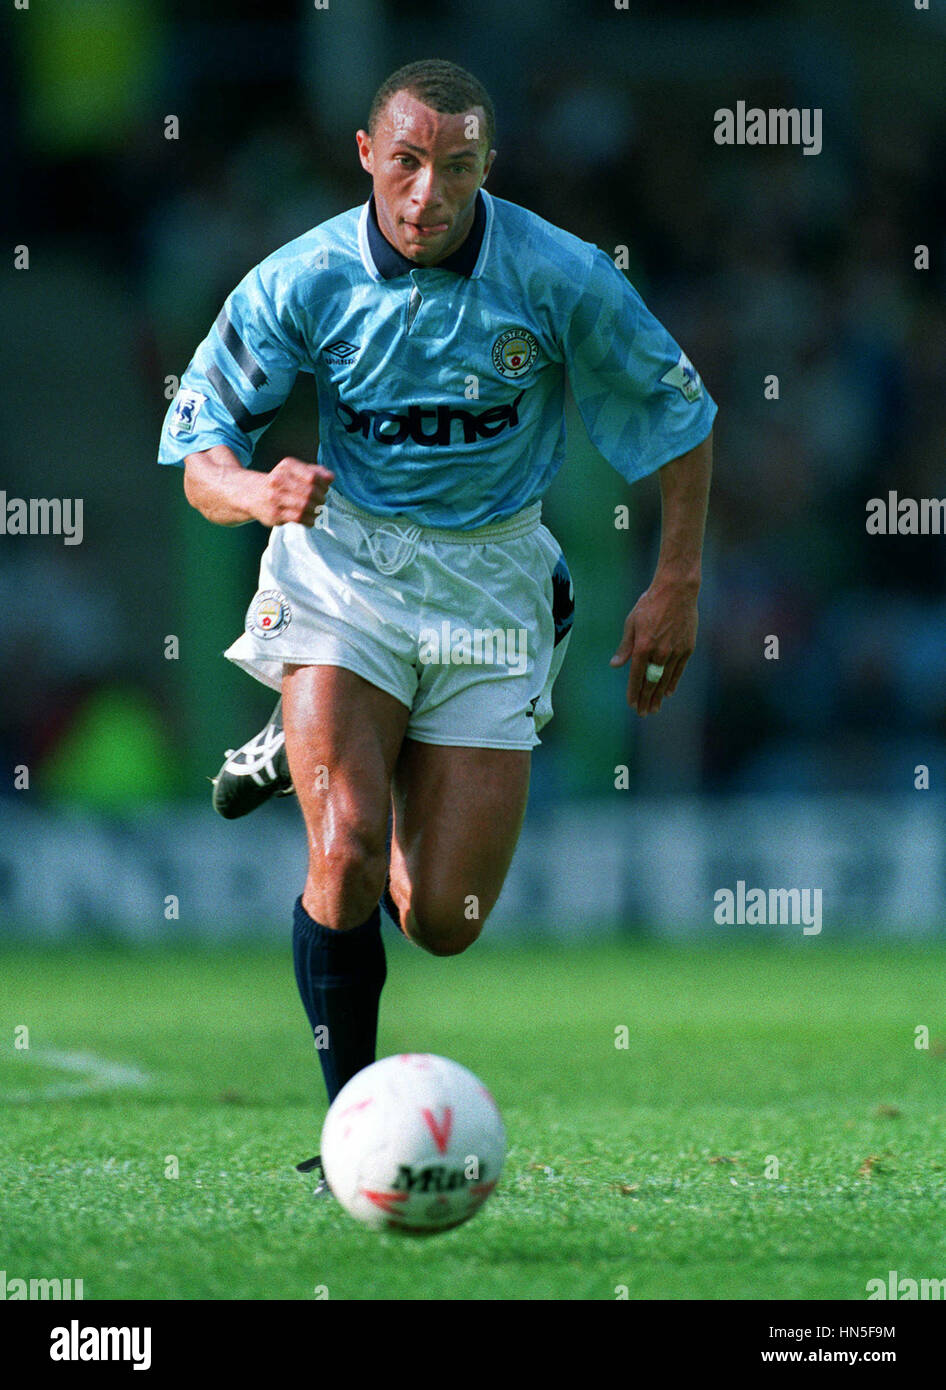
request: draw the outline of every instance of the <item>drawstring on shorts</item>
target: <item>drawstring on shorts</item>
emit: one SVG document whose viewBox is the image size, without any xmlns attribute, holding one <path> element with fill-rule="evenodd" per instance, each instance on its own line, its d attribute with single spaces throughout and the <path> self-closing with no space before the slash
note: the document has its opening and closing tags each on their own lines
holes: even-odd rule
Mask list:
<svg viewBox="0 0 946 1390">
<path fill-rule="evenodd" d="M 389 576 L 397 573 L 414 558 L 423 532 L 420 526 L 411 524 L 403 528 L 392 522 L 386 522 L 370 531 L 357 519 L 353 518 L 367 544 L 373 563 L 379 572 Z M 385 554 L 387 541 L 394 541 L 392 553 Z"/>
<path fill-rule="evenodd" d="M 358 507 L 334 491 L 330 491 L 325 505 L 355 524 L 366 545 L 372 561 L 378 572 L 388 576 L 395 575 L 413 560 L 422 541 L 431 540 L 455 544 L 485 544 L 511 539 L 531 533 L 541 524 L 541 503 L 534 503 L 512 517 L 461 531 L 449 529 L 426 527 L 399 519 L 383 519 Z"/>
</svg>

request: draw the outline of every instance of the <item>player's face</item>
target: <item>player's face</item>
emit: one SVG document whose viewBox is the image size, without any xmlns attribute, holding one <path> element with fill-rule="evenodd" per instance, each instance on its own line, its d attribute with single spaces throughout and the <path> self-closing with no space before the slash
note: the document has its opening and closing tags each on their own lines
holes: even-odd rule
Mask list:
<svg viewBox="0 0 946 1390">
<path fill-rule="evenodd" d="M 362 166 L 372 175 L 378 222 L 385 237 L 407 258 L 421 265 L 432 265 L 448 256 L 461 245 L 473 224 L 476 194 L 490 170 L 496 151 L 486 149 L 484 113 L 480 107 L 459 114 L 442 114 L 433 110 L 405 91 L 393 95 L 380 118 L 373 140 L 363 129 L 356 136 Z M 484 132 L 473 139 L 473 132 Z"/>
</svg>

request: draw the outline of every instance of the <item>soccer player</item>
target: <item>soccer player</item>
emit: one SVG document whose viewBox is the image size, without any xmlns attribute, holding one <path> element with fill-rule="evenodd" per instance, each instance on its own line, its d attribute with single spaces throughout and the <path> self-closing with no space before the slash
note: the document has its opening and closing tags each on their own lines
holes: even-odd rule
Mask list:
<svg viewBox="0 0 946 1390">
<path fill-rule="evenodd" d="M 241 814 L 275 791 L 296 789 L 308 834 L 308 875 L 294 911 L 295 976 L 310 1023 L 329 1042 L 319 1053 L 329 1098 L 374 1057 L 380 994 L 386 976 L 379 899 L 408 939 L 437 956 L 463 952 L 476 940 L 502 888 L 525 813 L 532 747 L 552 713 L 551 690 L 568 644 L 573 604 L 571 579 L 559 546 L 541 522 L 541 498 L 563 460 L 565 375 L 594 444 L 628 482 L 659 470 L 663 530 L 655 576 L 626 619 L 612 667 L 631 662 L 626 697 L 640 715 L 653 714 L 676 688 L 694 645 L 715 406 L 688 359 L 605 253 L 483 188 L 495 157 L 493 105 L 482 85 L 463 69 L 437 59 L 402 67 L 382 85 L 355 140 L 374 192 L 364 205 L 336 216 L 268 256 L 234 290 L 185 373 L 164 425 L 159 462 L 184 466 L 185 496 L 210 522 L 235 526 L 253 518 L 272 529 L 244 630 L 225 655 L 282 696 L 268 728 L 227 761 L 214 795 L 225 815 Z M 321 435 L 317 463 L 285 457 L 268 474 L 249 468 L 256 444 L 302 370 L 315 374 Z"/>
</svg>

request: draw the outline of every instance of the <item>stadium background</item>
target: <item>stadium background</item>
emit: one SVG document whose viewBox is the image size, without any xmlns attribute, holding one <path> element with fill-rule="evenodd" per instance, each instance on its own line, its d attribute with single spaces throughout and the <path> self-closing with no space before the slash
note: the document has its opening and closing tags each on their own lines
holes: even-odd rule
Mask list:
<svg viewBox="0 0 946 1390">
<path fill-rule="evenodd" d="M 71 548 L 52 535 L 1 539 L 3 685 L 0 689 L 0 931 L 52 937 L 92 928 L 141 938 L 284 931 L 304 849 L 293 804 L 229 827 L 211 815 L 206 778 L 268 712 L 270 695 L 222 660 L 254 587 L 262 528 L 214 529 L 185 505 L 178 472 L 154 465 L 168 377 L 180 374 L 233 284 L 271 249 L 368 194 L 352 141 L 379 79 L 405 60 L 439 54 L 474 69 L 497 101 L 499 157 L 489 187 L 609 250 L 628 249 L 630 277 L 696 363 L 720 407 L 699 648 L 675 699 L 643 724 L 624 705 L 625 673 L 608 669 L 624 617 L 652 573 L 659 513 L 655 479 L 629 490 L 573 426 L 569 459 L 547 500 L 546 520 L 563 544 L 577 584 L 577 622 L 552 724 L 536 757 L 528 826 L 494 930 L 574 933 L 601 926 L 714 935 L 713 892 L 740 879 L 767 887 L 823 887 L 825 936 L 876 928 L 939 933 L 946 858 L 939 807 L 946 768 L 944 538 L 867 536 L 864 509 L 871 496 L 943 496 L 946 411 L 944 14 L 886 0 L 829 6 L 810 0 L 703 5 L 545 0 L 541 6 L 353 0 L 322 10 L 298 0 L 204 2 L 69 0 L 3 13 L 0 49 L 0 216 L 6 249 L 0 343 L 2 482 L 8 497 L 83 497 L 84 542 Z M 737 102 L 823 109 L 823 151 L 715 145 L 713 111 Z M 304 379 L 256 454 L 264 468 L 288 452 L 314 457 L 312 382 Z M 914 270 L 915 245 L 930 246 L 931 269 Z M 763 398 L 765 374 L 778 374 L 780 400 Z M 615 507 L 630 507 L 630 532 L 614 527 Z M 12 268 L 17 245 L 29 246 L 29 270 Z M 766 636 L 779 637 L 779 660 L 764 659 Z M 930 790 L 915 789 L 916 767 L 929 768 Z M 14 769 L 27 767 L 29 789 L 15 789 Z"/>
</svg>

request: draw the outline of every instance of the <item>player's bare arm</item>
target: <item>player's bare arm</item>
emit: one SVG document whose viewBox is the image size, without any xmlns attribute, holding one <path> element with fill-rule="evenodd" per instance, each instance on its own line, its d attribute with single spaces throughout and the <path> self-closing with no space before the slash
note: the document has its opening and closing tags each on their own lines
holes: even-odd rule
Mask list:
<svg viewBox="0 0 946 1390">
<path fill-rule="evenodd" d="M 712 467 L 712 431 L 701 444 L 659 469 L 662 509 L 661 545 L 653 580 L 626 619 L 621 642 L 610 664 L 616 668 L 631 660 L 626 700 L 642 716 L 659 711 L 663 698 L 672 694 L 695 647 L 698 622 L 697 602 L 701 581 L 702 550 Z M 650 665 L 664 668 L 658 681 L 648 681 L 647 672 Z"/>
<path fill-rule="evenodd" d="M 320 465 L 307 463 L 294 457 L 285 457 L 268 473 L 244 468 L 234 453 L 224 444 L 205 451 L 188 455 L 185 462 L 184 489 L 188 500 L 205 518 L 217 524 L 233 526 L 255 520 L 268 527 L 289 523 L 314 524 L 334 474 Z"/>
</svg>

